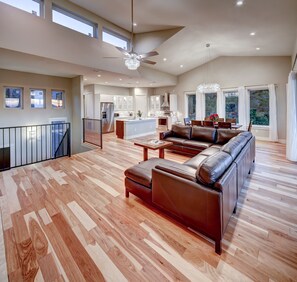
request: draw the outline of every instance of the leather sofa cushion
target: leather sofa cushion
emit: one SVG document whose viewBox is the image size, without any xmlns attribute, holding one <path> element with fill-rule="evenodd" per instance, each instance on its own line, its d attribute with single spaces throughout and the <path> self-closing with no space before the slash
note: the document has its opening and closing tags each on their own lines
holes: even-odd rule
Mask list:
<svg viewBox="0 0 297 282">
<path fill-rule="evenodd" d="M 192 140 L 196 140 L 206 142 L 215 143 L 216 138 L 216 134 L 217 130 L 215 128 L 201 127 L 193 126 L 192 131 Z"/>
<path fill-rule="evenodd" d="M 185 140 L 185 143 L 184 141 L 183 146 L 197 149 L 202 150 L 203 150 L 211 146 L 212 144 L 208 142 L 203 142 L 191 140 Z"/>
<path fill-rule="evenodd" d="M 168 160 L 157 158 L 151 158 L 146 161 L 144 161 L 127 169 L 124 173 L 126 177 L 133 181 L 146 187 L 151 188 L 152 178 L 152 169 L 156 167 L 158 165 L 167 164 L 172 165 L 172 163 L 174 164 L 176 163 Z"/>
<path fill-rule="evenodd" d="M 175 137 L 168 137 L 164 139 L 167 141 L 169 141 L 175 143 L 173 144 L 183 145 L 183 144 L 187 139 Z"/>
<path fill-rule="evenodd" d="M 251 139 L 253 135 L 252 134 L 252 133 L 248 131 L 243 131 L 245 132 L 241 132 L 238 136 L 243 136 L 247 138 L 247 140 Z"/>
<path fill-rule="evenodd" d="M 196 170 L 197 168 L 208 156 L 200 154 L 197 155 L 188 160 L 183 163 L 183 164 L 193 168 Z"/>
<path fill-rule="evenodd" d="M 210 156 L 220 151 L 222 149 L 220 148 L 219 148 L 211 146 L 211 147 L 208 148 L 204 150 L 199 154 L 203 155 Z"/>
<path fill-rule="evenodd" d="M 172 132 L 174 137 L 177 137 L 187 139 L 191 139 L 191 135 L 192 127 L 190 126 L 176 125 L 172 125 Z"/>
<path fill-rule="evenodd" d="M 205 159 L 198 167 L 196 173 L 197 180 L 201 183 L 209 186 L 213 186 L 214 183 L 221 177 L 231 164 L 232 162 L 232 158 L 228 153 L 221 151 Z"/>
<path fill-rule="evenodd" d="M 180 177 L 184 178 L 191 181 L 195 182 L 197 181 L 196 176 L 196 169 L 189 166 L 184 165 L 184 164 L 175 163 L 173 164 L 161 164 L 156 166 L 156 169 L 158 169 L 174 175 Z"/>
<path fill-rule="evenodd" d="M 171 131 L 160 132 L 159 136 L 160 140 L 162 140 L 172 136 L 172 131 L 170 130 Z"/>
<path fill-rule="evenodd" d="M 234 137 L 227 143 L 222 147 L 222 151 L 223 151 L 229 154 L 232 158 L 234 160 L 238 155 L 244 146 L 246 144 L 247 140 L 244 136 L 238 136 Z"/>
<path fill-rule="evenodd" d="M 238 130 L 224 129 L 217 129 L 217 138 L 216 143 L 219 144 L 225 144 L 232 138 L 236 136 L 240 133 L 243 132 Z"/>
<path fill-rule="evenodd" d="M 222 149 L 220 148 L 224 145 L 220 144 L 215 144 L 210 147 L 217 148 Z"/>
</svg>

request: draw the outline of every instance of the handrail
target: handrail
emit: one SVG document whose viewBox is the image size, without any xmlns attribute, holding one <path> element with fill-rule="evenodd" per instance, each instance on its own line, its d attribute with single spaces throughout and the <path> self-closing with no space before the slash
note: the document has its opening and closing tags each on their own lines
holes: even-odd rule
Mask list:
<svg viewBox="0 0 297 282">
<path fill-rule="evenodd" d="M 88 143 L 93 145 L 98 146 L 102 149 L 103 148 L 102 131 L 102 120 L 100 119 L 96 119 L 82 118 L 83 124 L 83 143 Z"/>
<path fill-rule="evenodd" d="M 67 136 L 67 154 L 70 158 L 71 155 L 70 144 L 69 140 L 70 142 L 70 128 L 68 128 L 64 134 L 54 154 L 54 158 L 58 158 L 57 155 L 57 154 L 64 142 L 65 137 Z"/>
<path fill-rule="evenodd" d="M 57 157 L 60 149 L 60 156 L 71 156 L 71 144 L 70 123 L 60 122 L 52 123 L 33 125 L 18 126 L 4 127 L 0 127 L 0 171 L 12 168 L 40 162 L 53 159 Z"/>
</svg>

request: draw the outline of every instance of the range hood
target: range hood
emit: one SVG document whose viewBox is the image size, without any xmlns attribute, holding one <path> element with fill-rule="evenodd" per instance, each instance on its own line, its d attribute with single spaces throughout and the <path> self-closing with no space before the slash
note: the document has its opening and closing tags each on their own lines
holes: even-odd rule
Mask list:
<svg viewBox="0 0 297 282">
<path fill-rule="evenodd" d="M 169 102 L 169 95 L 168 94 L 170 93 L 165 93 L 164 96 L 164 101 L 161 106 L 162 109 L 168 109 L 170 107 Z"/>
</svg>

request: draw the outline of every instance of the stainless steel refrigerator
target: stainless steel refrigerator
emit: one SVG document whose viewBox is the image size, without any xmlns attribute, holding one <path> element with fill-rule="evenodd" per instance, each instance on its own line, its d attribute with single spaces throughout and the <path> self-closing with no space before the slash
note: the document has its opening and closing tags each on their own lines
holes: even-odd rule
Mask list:
<svg viewBox="0 0 297 282">
<path fill-rule="evenodd" d="M 101 102 L 100 105 L 101 112 L 102 128 L 102 133 L 106 133 L 113 132 L 114 130 L 114 103 L 110 102 Z"/>
</svg>

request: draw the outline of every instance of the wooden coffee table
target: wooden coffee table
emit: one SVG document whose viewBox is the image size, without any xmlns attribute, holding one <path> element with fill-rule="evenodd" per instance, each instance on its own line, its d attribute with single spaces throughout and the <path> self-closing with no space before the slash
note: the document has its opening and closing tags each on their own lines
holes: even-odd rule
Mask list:
<svg viewBox="0 0 297 282">
<path fill-rule="evenodd" d="M 155 150 L 159 150 L 159 158 L 163 158 L 164 160 L 164 149 L 169 147 L 174 144 L 171 142 L 161 140 L 157 140 L 153 139 L 152 140 L 140 141 L 134 142 L 134 146 L 135 145 L 142 147 L 143 147 L 143 159 L 144 161 L 148 160 L 148 149 Z"/>
</svg>

